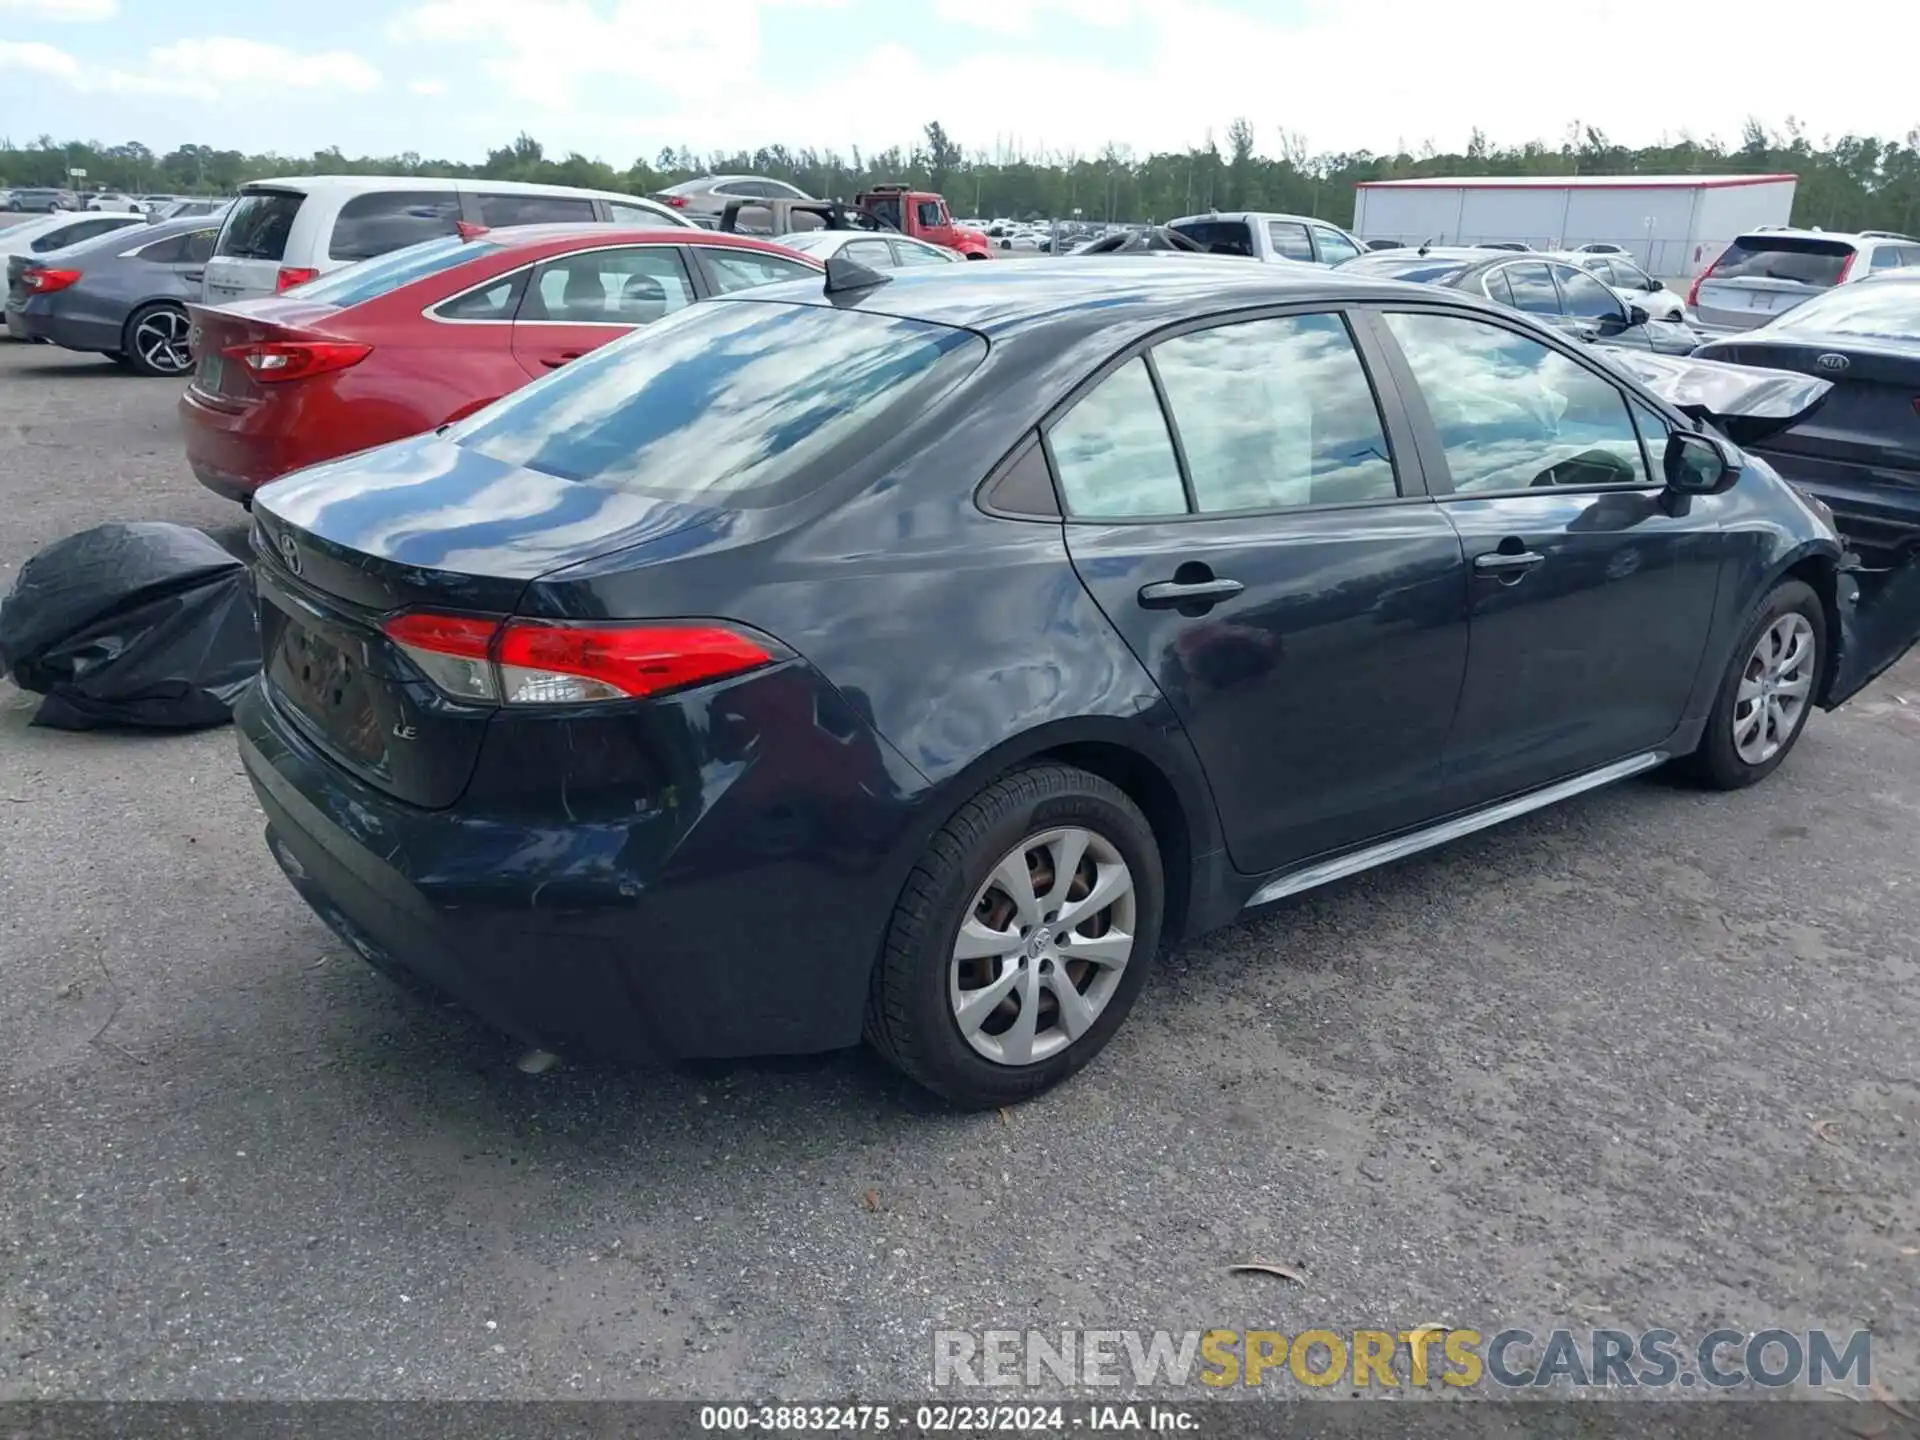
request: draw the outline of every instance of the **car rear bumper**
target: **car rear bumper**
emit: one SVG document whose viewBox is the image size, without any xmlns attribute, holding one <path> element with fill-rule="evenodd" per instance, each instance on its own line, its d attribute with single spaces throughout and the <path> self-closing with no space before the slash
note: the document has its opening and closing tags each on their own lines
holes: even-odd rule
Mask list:
<svg viewBox="0 0 1920 1440">
<path fill-rule="evenodd" d="M 99 353 L 113 352 L 120 348 L 122 337 L 118 329 L 112 325 L 67 313 L 55 303 L 55 297 L 30 297 L 17 313 L 25 338 L 41 340 L 71 350 Z M 16 312 L 9 310 L 10 323 Z"/>
<path fill-rule="evenodd" d="M 377 969 L 422 979 L 524 1042 L 554 1051 L 622 1061 L 817 1052 L 858 1042 L 870 969 L 899 883 L 885 857 L 908 807 L 883 775 L 848 776 L 836 787 L 789 725 L 765 728 L 758 739 L 771 742 L 776 728 L 803 749 L 774 764 L 778 744 L 759 745 L 723 784 L 707 761 L 669 789 L 665 814 L 607 803 L 608 788 L 551 771 L 551 804 L 527 777 L 541 745 L 483 760 L 470 796 L 490 770 L 514 769 L 517 788 L 486 807 L 470 799 L 443 811 L 416 808 L 356 779 L 317 750 L 260 683 L 236 707 L 235 720 L 244 768 L 266 814 L 269 849 L 313 910 Z M 823 683 L 802 666 L 768 674 L 767 683 L 802 688 Z M 606 754 L 588 724 L 566 741 L 569 755 Z M 706 725 L 710 699 L 693 696 L 687 710 Z"/>
<path fill-rule="evenodd" d="M 199 399 L 191 385 L 179 401 L 178 411 L 188 463 L 200 483 L 221 496 L 244 503 L 262 485 L 306 464 L 317 463 L 330 455 L 300 453 L 283 417 L 276 427 L 265 406 L 255 405 L 240 409 L 222 408 Z M 327 434 L 332 427 L 320 425 L 317 432 Z"/>
</svg>

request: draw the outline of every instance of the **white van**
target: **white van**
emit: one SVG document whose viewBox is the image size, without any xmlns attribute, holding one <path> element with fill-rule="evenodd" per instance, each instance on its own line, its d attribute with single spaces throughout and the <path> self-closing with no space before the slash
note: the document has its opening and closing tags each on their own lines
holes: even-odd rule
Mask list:
<svg viewBox="0 0 1920 1440">
<path fill-rule="evenodd" d="M 225 221 L 203 281 L 203 297 L 209 304 L 274 294 L 334 269 L 428 239 L 456 233 L 462 222 L 491 228 L 548 223 L 598 223 L 691 228 L 691 223 L 666 206 L 634 196 L 569 187 L 506 181 L 390 176 L 321 176 L 263 180 L 244 184 Z"/>
</svg>

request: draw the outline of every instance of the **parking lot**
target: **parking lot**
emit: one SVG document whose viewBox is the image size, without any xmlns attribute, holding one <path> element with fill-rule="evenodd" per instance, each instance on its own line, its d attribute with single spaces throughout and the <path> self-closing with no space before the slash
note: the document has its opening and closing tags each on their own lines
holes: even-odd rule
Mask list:
<svg viewBox="0 0 1920 1440">
<path fill-rule="evenodd" d="M 935 1327 L 1441 1325 L 1873 1330 L 1873 1375 L 1903 1395 L 1920 1383 L 1920 880 L 1920 657 L 1835 715 L 1819 717 L 1782 772 L 1760 788 L 1722 797 L 1635 781 L 1314 894 L 1166 958 L 1116 1043 L 1076 1081 L 1010 1114 L 952 1115 L 865 1054 L 638 1072 L 569 1067 L 524 1075 L 509 1044 L 455 1010 L 430 1008 L 372 973 L 302 906 L 270 860 L 230 736 L 67 735 L 28 728 L 34 698 L 0 689 L 0 1396 L 906 1396 L 926 1390 Z M 107 519 L 173 519 L 240 543 L 242 512 L 197 487 L 179 456 L 173 383 L 132 378 L 97 358 L 0 343 L 0 587 L 47 541 Z M 1289 1267 L 1305 1283 L 1227 1270 L 1252 1259 Z"/>
</svg>

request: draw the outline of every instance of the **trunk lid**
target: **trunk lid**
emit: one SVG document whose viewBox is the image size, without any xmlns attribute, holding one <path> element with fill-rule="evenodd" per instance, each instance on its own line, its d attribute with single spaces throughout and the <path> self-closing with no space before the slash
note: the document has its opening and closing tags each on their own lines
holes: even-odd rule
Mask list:
<svg viewBox="0 0 1920 1440">
<path fill-rule="evenodd" d="M 226 216 L 211 259 L 205 267 L 203 297 L 215 303 L 275 294 L 293 223 L 307 197 L 299 190 L 245 187 Z"/>
<path fill-rule="evenodd" d="M 189 304 L 188 309 L 191 326 L 189 342 L 196 366 L 188 386 L 196 398 L 222 409 L 235 410 L 262 402 L 276 392 L 276 387 L 259 385 L 245 364 L 222 353 L 233 347 L 266 341 L 332 336 L 327 322 L 340 312 L 336 307 L 297 299 L 270 297 L 221 305 Z"/>
<path fill-rule="evenodd" d="M 1920 348 L 1847 337 L 1799 342 L 1755 336 L 1751 339 L 1716 343 L 1709 352 L 1716 359 L 1822 379 L 1833 386 L 1828 398 L 1815 415 L 1769 441 L 1768 450 L 1890 469 L 1920 470 Z"/>
<path fill-rule="evenodd" d="M 517 467 L 430 434 L 307 470 L 259 490 L 254 508 L 264 685 L 277 705 L 317 747 L 366 782 L 415 805 L 439 809 L 456 801 L 470 778 L 494 707 L 454 701 L 435 688 L 380 628 L 387 616 L 414 609 L 498 616 L 512 615 L 533 576 L 601 554 L 678 534 L 727 513 L 570 481 Z"/>
<path fill-rule="evenodd" d="M 1834 387 L 1827 379 L 1696 356 L 1673 356 L 1610 346 L 1596 353 L 1696 421 L 1714 425 L 1737 444 L 1750 445 L 1805 421 L 1824 404 Z"/>
</svg>

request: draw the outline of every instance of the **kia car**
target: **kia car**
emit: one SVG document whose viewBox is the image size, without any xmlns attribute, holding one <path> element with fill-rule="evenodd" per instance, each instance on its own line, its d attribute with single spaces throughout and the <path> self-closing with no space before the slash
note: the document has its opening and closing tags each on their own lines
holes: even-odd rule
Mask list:
<svg viewBox="0 0 1920 1440">
<path fill-rule="evenodd" d="M 1863 591 L 1827 518 L 1712 422 L 1741 416 L 1750 390 L 1785 424 L 1827 394 L 1823 381 L 1676 360 L 1686 411 L 1558 330 L 1469 294 L 1334 271 L 1167 256 L 878 272 L 836 257 L 824 277 L 691 304 L 444 429 L 306 470 L 260 490 L 252 513 L 264 674 L 236 708 L 240 748 L 278 864 L 316 912 L 372 964 L 454 995 L 524 1042 L 566 1055 L 721 1057 L 871 1044 L 904 1072 L 961 1106 L 1000 1106 L 1044 1090 L 1098 1053 L 1142 996 L 1157 952 L 1295 894 L 1666 764 L 1720 789 L 1760 782 L 1786 760 L 1816 707 L 1838 704 L 1896 651 L 1858 643 Z"/>
<path fill-rule="evenodd" d="M 571 225 L 518 227 L 428 240 L 307 283 L 280 296 L 190 307 L 195 370 L 178 407 L 189 464 L 203 486 L 245 504 L 260 484 L 294 469 L 440 426 L 467 414 L 628 332 L 712 295 L 818 273 L 821 262 L 763 241 L 678 227 L 670 230 Z"/>
<path fill-rule="evenodd" d="M 1920 545 L 1920 269 L 1901 268 L 1864 284 L 1840 286 L 1805 302 L 1764 326 L 1708 342 L 1696 352 L 1700 356 L 1815 377 L 1833 385 L 1828 401 L 1804 420 L 1760 442 L 1757 447 L 1784 475 L 1818 495 L 1837 514 L 1841 526 L 1862 553 L 1883 564 L 1912 554 Z"/>
</svg>

